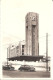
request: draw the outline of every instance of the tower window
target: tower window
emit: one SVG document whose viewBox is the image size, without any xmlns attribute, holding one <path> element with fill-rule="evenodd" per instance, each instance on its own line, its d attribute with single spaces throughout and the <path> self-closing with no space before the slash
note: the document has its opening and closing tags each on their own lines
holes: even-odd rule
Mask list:
<svg viewBox="0 0 53 80">
<path fill-rule="evenodd" d="M 32 18 L 32 21 L 35 21 L 36 19 L 34 15 Z"/>
<path fill-rule="evenodd" d="M 36 25 L 33 25 L 31 26 L 35 28 Z"/>
<path fill-rule="evenodd" d="M 28 26 L 25 27 L 28 28 Z"/>
</svg>

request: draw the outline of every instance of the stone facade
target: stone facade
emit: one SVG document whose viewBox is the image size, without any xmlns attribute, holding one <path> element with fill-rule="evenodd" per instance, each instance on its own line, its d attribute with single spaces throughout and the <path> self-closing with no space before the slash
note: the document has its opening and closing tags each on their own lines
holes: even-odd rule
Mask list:
<svg viewBox="0 0 53 80">
<path fill-rule="evenodd" d="M 37 13 L 30 12 L 26 15 L 25 19 L 26 21 L 25 25 L 26 23 L 26 30 L 25 28 L 26 32 L 26 55 L 37 56 L 39 55 L 39 38 L 38 40 L 39 36 L 38 33 L 39 31 L 38 26 L 39 24 L 38 21 L 39 23 L 38 18 L 39 18 Z"/>
</svg>

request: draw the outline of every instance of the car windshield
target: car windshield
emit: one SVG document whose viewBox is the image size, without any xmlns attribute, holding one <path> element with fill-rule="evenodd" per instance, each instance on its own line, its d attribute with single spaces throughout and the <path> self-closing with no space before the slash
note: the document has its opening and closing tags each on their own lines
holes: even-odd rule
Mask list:
<svg viewBox="0 0 53 80">
<path fill-rule="evenodd" d="M 11 67 L 11 65 L 5 65 L 5 67 Z"/>
<path fill-rule="evenodd" d="M 21 65 L 21 67 L 31 67 L 28 65 Z"/>
</svg>

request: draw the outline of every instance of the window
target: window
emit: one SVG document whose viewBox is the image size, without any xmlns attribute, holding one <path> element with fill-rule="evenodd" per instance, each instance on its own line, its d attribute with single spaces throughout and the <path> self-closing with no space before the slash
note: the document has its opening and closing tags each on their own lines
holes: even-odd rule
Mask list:
<svg viewBox="0 0 53 80">
<path fill-rule="evenodd" d="M 32 18 L 32 21 L 35 21 L 36 19 L 34 15 Z"/>
<path fill-rule="evenodd" d="M 21 54 L 24 55 L 24 53 Z"/>
<path fill-rule="evenodd" d="M 25 27 L 28 28 L 28 26 Z"/>
<path fill-rule="evenodd" d="M 24 52 L 24 49 L 22 49 L 22 52 Z"/>
<path fill-rule="evenodd" d="M 22 48 L 24 48 L 24 45 L 22 45 Z"/>
</svg>

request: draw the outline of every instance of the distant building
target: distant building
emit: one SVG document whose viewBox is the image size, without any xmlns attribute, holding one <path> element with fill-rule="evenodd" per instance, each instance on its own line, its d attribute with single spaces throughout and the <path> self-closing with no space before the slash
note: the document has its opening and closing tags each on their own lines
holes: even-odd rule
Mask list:
<svg viewBox="0 0 53 80">
<path fill-rule="evenodd" d="M 37 13 L 30 12 L 26 15 L 25 20 L 26 18 L 26 54 L 29 55 L 34 56 L 38 56 L 39 54 L 39 34 L 38 36 L 39 30 L 39 26 L 38 28 L 39 24 L 39 23 L 38 19 L 39 21 L 38 17 L 39 18 Z"/>
</svg>

